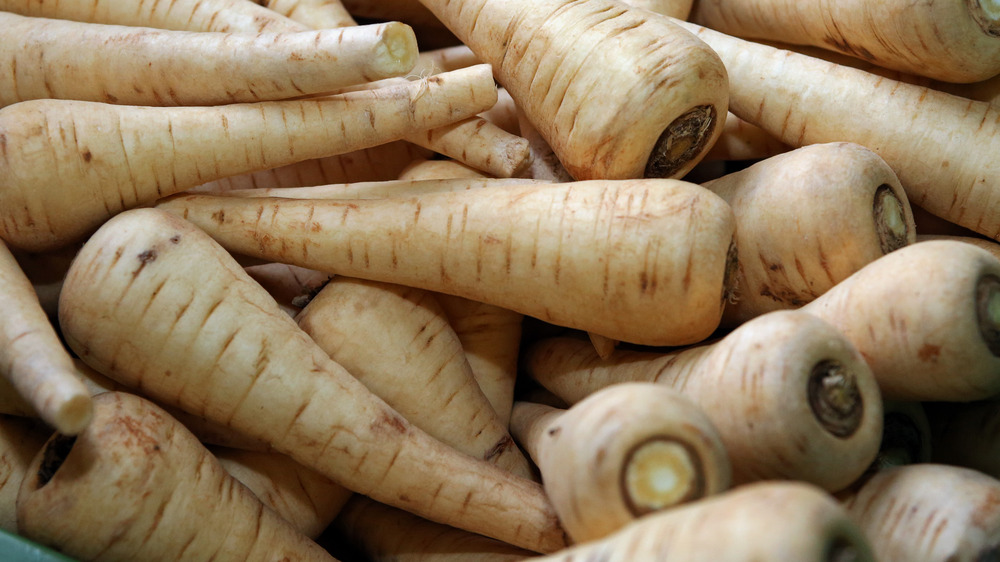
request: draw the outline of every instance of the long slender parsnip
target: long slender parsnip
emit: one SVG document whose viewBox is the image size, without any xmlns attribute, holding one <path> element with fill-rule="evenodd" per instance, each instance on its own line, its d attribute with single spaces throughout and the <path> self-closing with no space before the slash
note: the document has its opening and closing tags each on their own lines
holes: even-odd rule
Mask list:
<svg viewBox="0 0 1000 562">
<path fill-rule="evenodd" d="M 410 142 L 452 158 L 485 172 L 494 177 L 505 178 L 521 176 L 531 164 L 531 156 L 527 140 L 507 132 L 479 115 L 446 126 L 408 135 L 404 138 Z"/>
<path fill-rule="evenodd" d="M 637 8 L 641 8 L 661 14 L 684 20 L 688 19 L 693 5 L 693 0 L 623 0 L 624 3 Z"/>
<path fill-rule="evenodd" d="M 985 250 L 963 242 L 941 240 L 916 243 L 877 259 L 801 309 L 834 325 L 858 348 L 872 369 L 886 399 L 913 400 L 968 401 L 991 397 L 1000 392 L 1000 260 Z"/>
<path fill-rule="evenodd" d="M 0 11 L 0 28 L 5 30 L 0 46 L 0 107 L 27 100 L 46 98 L 85 100 L 130 105 L 204 105 L 284 99 L 302 95 L 324 93 L 345 86 L 406 74 L 416 62 L 417 44 L 411 28 L 398 22 L 335 30 L 282 33 L 241 33 L 191 32 L 96 24 L 23 16 Z M 83 48 L 89 56 L 80 57 Z"/>
<path fill-rule="evenodd" d="M 731 471 L 729 456 L 715 427 L 699 406 L 673 389 L 652 383 L 624 383 L 610 386 L 593 393 L 567 410 L 525 401 L 515 403 L 511 419 L 511 431 L 538 465 L 546 491 L 558 513 L 564 528 L 576 544 L 605 537 L 638 518 L 723 492 L 730 487 Z"/>
<path fill-rule="evenodd" d="M 922 463 L 893 468 L 878 472 L 842 500 L 851 517 L 867 536 L 879 560 L 936 561 L 962 560 L 981 561 L 995 559 L 1000 553 L 1000 481 L 974 470 L 946 465 Z"/>
<path fill-rule="evenodd" d="M 174 0 L 167 3 L 142 0 L 60 0 L 56 2 L 41 0 L 0 0 L 0 10 L 30 16 L 98 23 L 190 31 L 253 32 L 303 31 L 309 28 L 249 0 Z"/>
<path fill-rule="evenodd" d="M 0 109 L 0 236 L 13 246 L 36 250 L 51 249 L 80 239 L 109 217 L 122 210 L 151 203 L 157 199 L 223 177 L 351 151 L 398 139 L 409 132 L 443 125 L 468 117 L 495 103 L 496 89 L 488 66 L 480 65 L 396 87 L 311 100 L 265 102 L 207 107 L 141 107 L 61 100 L 32 100 Z"/>
<path fill-rule="evenodd" d="M 768 482 L 743 486 L 717 496 L 644 517 L 606 538 L 575 546 L 549 556 L 532 558 L 530 562 L 585 562 L 595 560 L 606 562 L 632 562 L 642 560 L 707 560 L 733 562 L 761 561 L 838 562 L 875 562 L 871 545 L 859 528 L 849 517 L 844 508 L 828 495 L 812 486 L 797 482 Z"/>
<path fill-rule="evenodd" d="M 831 491 L 847 487 L 868 468 L 878 451 L 883 426 L 882 401 L 873 374 L 855 347 L 831 325 L 801 311 L 772 311 L 746 323 L 713 344 L 669 352 L 641 351 L 618 348 L 609 358 L 601 359 L 590 342 L 580 338 L 548 338 L 537 342 L 523 353 L 526 372 L 558 397 L 573 405 L 603 387 L 624 382 L 657 382 L 681 392 L 701 407 L 716 427 L 731 457 L 734 485 L 764 479 L 793 479 L 809 481 Z"/>
<path fill-rule="evenodd" d="M 477 383 L 458 336 L 450 326 L 443 310 L 431 292 L 404 286 L 337 276 L 323 287 L 296 318 L 297 323 L 332 358 L 411 423 L 446 444 L 464 453 L 491 463 L 524 478 L 534 478 L 531 467 L 508 433 L 506 424 L 499 418 Z"/>
<path fill-rule="evenodd" d="M 492 64 L 499 83 L 507 89 L 521 110 L 546 139 L 570 174 L 578 180 L 650 177 L 680 177 L 691 169 L 718 137 L 726 110 L 728 85 L 725 70 L 713 51 L 672 24 L 667 17 L 611 0 L 469 0 L 465 1 L 421 0 L 484 62 Z"/>
<path fill-rule="evenodd" d="M 512 178 L 488 178 L 477 177 L 471 178 L 428 179 L 416 180 L 395 180 L 322 185 L 306 187 L 276 188 L 265 188 L 246 190 L 235 190 L 224 192 L 226 196 L 245 198 L 268 198 L 317 200 L 324 199 L 346 200 L 351 199 L 375 199 L 419 196 L 434 193 L 487 190 L 508 186 L 527 185 L 544 186 L 550 182 Z"/>
<path fill-rule="evenodd" d="M 354 493 L 326 477 L 300 464 L 283 454 L 241 450 L 222 447 L 209 447 L 210 451 L 229 474 L 249 488 L 262 503 L 276 512 L 299 532 L 316 540 L 335 518 L 344 505 Z"/>
<path fill-rule="evenodd" d="M 252 493 L 229 475 L 191 433 L 159 407 L 133 394 L 111 392 L 96 396 L 94 422 L 76 438 L 54 433 L 32 460 L 28 476 L 22 481 L 17 500 L 18 528 L 23 535 L 80 559 L 117 561 L 140 560 L 333 560 L 328 552 L 290 526 L 276 513 L 264 507 Z"/>
<path fill-rule="evenodd" d="M 911 202 L 940 217 L 994 238 L 1000 237 L 1000 165 L 995 155 L 1000 152 L 1000 111 L 991 105 L 888 79 L 870 73 L 726 35 L 678 21 L 708 43 L 724 59 L 730 80 L 730 110 L 736 115 L 760 127 L 792 146 L 842 141 L 851 142 L 873 149 L 895 171 Z"/>
<path fill-rule="evenodd" d="M 415 428 L 322 351 L 245 272 L 226 251 L 190 223 L 156 209 L 134 209 L 110 219 L 87 241 L 67 276 L 60 302 L 60 322 L 68 343 L 88 364 L 157 401 L 170 404 L 268 442 L 278 451 L 357 492 L 443 523 L 477 532 L 542 553 L 564 547 L 565 536 L 540 485 L 460 453 Z"/>
<path fill-rule="evenodd" d="M 334 522 L 337 529 L 373 562 L 520 562 L 532 557 L 532 553 L 493 539 L 429 521 L 404 511 L 387 506 L 356 494 L 344 507 Z"/>
<path fill-rule="evenodd" d="M 1000 74 L 1000 5 L 994 0 L 928 0 L 916 3 L 908 0 L 883 0 L 876 2 L 861 0 L 840 0 L 836 2 L 816 0 L 699 0 L 691 14 L 691 21 L 730 35 L 821 47 L 863 59 L 880 66 L 951 82 L 977 82 Z"/>
<path fill-rule="evenodd" d="M 851 143 L 827 143 L 803 147 L 759 162 L 749 167 L 703 184 L 731 204 L 737 219 L 737 243 L 740 253 L 734 304 L 727 306 L 724 322 L 732 326 L 772 310 L 797 308 L 812 300 L 875 259 L 915 241 L 915 226 L 907 197 L 894 172 L 880 157 L 867 148 Z"/>
<path fill-rule="evenodd" d="M 19 394 L 44 421 L 57 430 L 70 435 L 78 433 L 89 423 L 92 413 L 90 394 L 75 370 L 72 360 L 39 302 L 30 282 L 5 244 L 0 241 L 0 300 L 4 312 L 0 316 L 0 374 L 9 381 Z"/>
<path fill-rule="evenodd" d="M 339 0 L 253 0 L 267 8 L 313 29 L 326 29 L 352 26 L 357 24 Z"/>
<path fill-rule="evenodd" d="M 732 210 L 717 196 L 696 185 L 676 180 L 597 180 L 550 185 L 521 185 L 375 200 L 299 200 L 180 194 L 157 205 L 195 223 L 232 252 L 333 273 L 427 289 L 493 304 L 563 326 L 587 330 L 623 341 L 653 345 L 674 345 L 697 342 L 709 336 L 719 323 L 735 253 Z"/>
</svg>

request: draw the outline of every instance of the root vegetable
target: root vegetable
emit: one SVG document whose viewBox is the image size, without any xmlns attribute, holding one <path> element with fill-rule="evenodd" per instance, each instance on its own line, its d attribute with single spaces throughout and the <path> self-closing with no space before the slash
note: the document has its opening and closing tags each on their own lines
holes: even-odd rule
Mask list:
<svg viewBox="0 0 1000 562">
<path fill-rule="evenodd" d="M 334 524 L 350 541 L 359 547 L 372 562 L 520 562 L 531 557 L 532 553 L 496 540 L 432 522 L 361 496 L 354 496 L 344 507 Z"/>
<path fill-rule="evenodd" d="M 569 1 L 565 0 L 477 0 L 460 2 L 422 0 L 427 7 L 484 62 L 492 64 L 497 79 L 553 149 L 570 174 L 578 180 L 653 177 L 681 177 L 694 166 L 718 136 L 726 110 L 727 84 L 726 71 L 712 50 L 674 26 L 666 17 L 608 0 Z M 613 83 L 615 96 L 594 95 Z"/>
<path fill-rule="evenodd" d="M 711 560 L 722 562 L 761 560 L 794 560 L 802 562 L 874 562 L 872 547 L 859 528 L 836 501 L 816 488 L 799 482 L 770 482 L 743 486 L 716 496 L 644 517 L 606 538 L 575 546 L 550 556 L 533 558 L 531 562 L 574 562 L 597 559 L 609 562 L 622 562 L 640 560 Z"/>
<path fill-rule="evenodd" d="M 7 247 L 0 240 L 0 301 L 4 302 L 0 325 L 0 374 L 10 382 L 17 392 L 44 421 L 57 430 L 70 435 L 75 435 L 84 429 L 89 422 L 92 414 L 90 394 L 75 371 L 72 360 L 39 302 L 30 282 Z"/>
<path fill-rule="evenodd" d="M 21 16 L 0 11 L 0 26 L 6 31 L 0 49 L 0 60 L 9 61 L 0 75 L 0 107 L 27 100 L 48 98 L 82 100 L 129 105 L 205 105 L 272 100 L 326 92 L 348 85 L 405 74 L 416 63 L 417 45 L 412 29 L 398 22 L 336 30 L 265 34 L 189 32 L 105 25 Z M 79 49 L 86 48 L 91 56 L 79 60 Z"/>
<path fill-rule="evenodd" d="M 0 110 L 0 197 L 0 235 L 13 246 L 31 250 L 54 249 L 78 240 L 116 213 L 222 177 L 360 149 L 400 138 L 409 132 L 447 124 L 474 114 L 496 102 L 495 88 L 488 66 L 478 66 L 396 88 L 310 100 L 266 102 L 208 107 L 155 108 L 60 100 L 36 100 L 18 103 Z"/>
<path fill-rule="evenodd" d="M 524 478 L 534 478 L 532 470 L 476 381 L 459 339 L 432 293 L 415 288 L 338 276 L 325 285 L 296 318 L 297 323 L 332 358 L 406 419 L 432 436 L 466 454 L 486 461 Z"/>
<path fill-rule="evenodd" d="M 400 172 L 398 179 L 411 181 L 433 179 L 487 178 L 483 172 L 451 159 L 423 159 L 413 161 Z"/>
<path fill-rule="evenodd" d="M 988 560 L 997 556 L 1000 542 L 1000 481 L 974 470 L 937 464 L 915 464 L 888 469 L 875 474 L 843 501 L 851 517 L 867 536 L 878 560 L 904 560 L 918 562 L 961 560 Z"/>
<path fill-rule="evenodd" d="M 0 0 L 0 10 L 31 16 L 97 23 L 191 31 L 254 32 L 303 31 L 309 28 L 248 0 L 175 0 L 166 4 L 141 0 L 61 0 L 57 2 L 47 2 L 43 0 Z"/>
<path fill-rule="evenodd" d="M 258 452 L 211 446 L 210 451 L 229 474 L 252 491 L 263 504 L 273 510 L 299 532 L 308 537 L 315 539 L 327 528 L 353 493 L 324 476 L 296 462 L 286 455 L 275 453 Z"/>
<path fill-rule="evenodd" d="M 267 442 L 284 454 L 357 492 L 437 521 L 477 532 L 539 552 L 550 552 L 565 545 L 564 534 L 540 485 L 453 450 L 411 425 L 324 353 L 245 272 L 228 253 L 190 223 L 156 209 L 134 209 L 110 219 L 87 241 L 67 276 L 60 302 L 60 322 L 68 344 L 89 364 L 139 392 Z"/>
<path fill-rule="evenodd" d="M 864 472 L 876 456 L 882 432 L 882 402 L 872 373 L 854 346 L 831 325 L 801 311 L 776 311 L 749 321 L 715 343 L 671 352 L 640 351 L 618 348 L 608 359 L 601 359 L 587 340 L 564 337 L 547 339 L 537 343 L 524 352 L 526 373 L 567 403 L 574 404 L 599 389 L 621 382 L 656 382 L 681 392 L 704 410 L 721 435 L 731 459 L 734 485 L 764 479 L 801 479 L 831 490 L 843 489 Z"/>
<path fill-rule="evenodd" d="M 201 195 L 179 196 L 159 202 L 157 206 L 195 223 L 232 252 L 348 276 L 422 288 L 500 306 L 559 325 L 583 329 L 623 341 L 654 345 L 676 345 L 701 341 L 717 327 L 728 285 L 728 272 L 734 260 L 732 211 L 719 197 L 694 184 L 666 179 L 575 182 L 555 185 L 515 185 L 485 190 L 425 194 L 417 197 L 351 201 L 221 197 Z"/>
<path fill-rule="evenodd" d="M 778 155 L 790 151 L 791 147 L 764 130 L 732 114 L 728 113 L 723 129 L 718 139 L 709 150 L 704 158 L 704 162 L 738 160 L 736 161 L 758 160 Z"/>
<path fill-rule="evenodd" d="M 1000 236 L 1000 211 L 995 203 L 1000 197 L 1000 165 L 994 157 L 1000 150 L 1000 110 L 983 103 L 883 78 L 866 72 L 768 46 L 745 41 L 687 23 L 672 20 L 695 32 L 721 56 L 730 75 L 730 111 L 793 146 L 844 141 L 866 146 L 878 154 L 895 171 L 912 205 L 917 205 L 942 218 L 994 238 Z"/>
<path fill-rule="evenodd" d="M 693 0 L 624 0 L 625 3 L 633 7 L 644 9 L 683 20 L 687 20 L 692 8 Z"/>
<path fill-rule="evenodd" d="M 986 251 L 967 243 L 941 240 L 916 243 L 886 255 L 869 264 L 801 309 L 833 324 L 856 346 L 872 369 L 885 398 L 900 400 L 970 401 L 995 396 L 1000 390 L 1000 260 Z"/>
<path fill-rule="evenodd" d="M 432 156 L 432 152 L 404 141 L 395 141 L 368 148 L 323 158 L 306 160 L 287 165 L 251 173 L 225 177 L 199 186 L 188 191 L 206 191 L 213 192 L 243 189 L 299 187 L 327 184 L 394 180 L 412 162 Z"/>
<path fill-rule="evenodd" d="M 521 176 L 531 164 L 531 154 L 528 147 L 528 141 L 518 136 L 509 133 L 482 117 L 476 116 L 449 125 L 405 136 L 409 142 L 455 159 L 472 167 L 481 170 L 494 177 L 505 178 Z"/>
<path fill-rule="evenodd" d="M 16 501 L 21 482 L 27 476 L 31 461 L 42 448 L 52 432 L 34 420 L 0 414 L 0 529 L 12 533 L 17 533 Z"/>
<path fill-rule="evenodd" d="M 813 300 L 864 266 L 880 257 L 915 241 L 915 226 L 906 195 L 893 170 L 876 154 L 864 147 L 850 143 L 829 143 L 808 146 L 766 159 L 749 167 L 703 184 L 731 204 L 737 219 L 737 245 L 740 251 L 734 302 L 727 306 L 723 322 L 733 326 L 772 310 L 797 308 Z"/>
<path fill-rule="evenodd" d="M 254 0 L 259 4 L 288 18 L 303 24 L 313 29 L 325 29 L 345 27 L 357 25 L 351 16 L 344 7 L 339 0 Z"/>
<path fill-rule="evenodd" d="M 245 269 L 249 275 L 270 293 L 284 310 L 294 316 L 331 277 L 327 274 L 286 264 L 276 263 L 271 263 L 246 267 Z"/>
<path fill-rule="evenodd" d="M 27 477 L 22 481 L 17 500 L 18 524 L 21 534 L 79 559 L 130 560 L 216 559 L 221 560 L 334 560 L 326 551 L 291 527 L 274 512 L 264 507 L 250 492 L 229 475 L 193 435 L 161 409 L 135 395 L 111 392 L 94 397 L 95 413 L 93 422 L 77 437 L 55 433 L 33 459 Z"/>
<path fill-rule="evenodd" d="M 995 0 L 941 1 L 910 2 L 905 0 L 884 0 L 875 4 L 861 0 L 831 3 L 820 0 L 700 0 L 691 14 L 691 21 L 730 35 L 820 47 L 856 57 L 880 66 L 951 82 L 974 82 L 1000 75 L 1000 7 Z"/>
<path fill-rule="evenodd" d="M 563 526 L 577 544 L 605 537 L 638 518 L 723 492 L 730 486 L 731 469 L 728 455 L 717 430 L 698 406 L 675 390 L 650 383 L 622 383 L 598 390 L 566 411 L 522 400 L 514 404 L 510 430 L 538 464 L 546 491 L 553 502 Z"/>
<path fill-rule="evenodd" d="M 531 185 L 540 186 L 549 182 L 509 178 L 449 178 L 444 179 L 410 180 L 396 180 L 323 185 L 309 187 L 238 190 L 226 192 L 227 196 L 250 199 L 255 198 L 269 198 L 307 200 L 356 200 L 413 197 L 437 193 L 489 190 L 508 186 Z"/>
</svg>

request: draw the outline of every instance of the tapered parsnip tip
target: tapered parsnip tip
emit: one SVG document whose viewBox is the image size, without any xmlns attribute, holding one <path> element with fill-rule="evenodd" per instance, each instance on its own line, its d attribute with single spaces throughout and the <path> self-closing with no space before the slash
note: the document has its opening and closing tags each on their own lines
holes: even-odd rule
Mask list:
<svg viewBox="0 0 1000 562">
<path fill-rule="evenodd" d="M 984 32 L 991 36 L 1000 36 L 1000 1 L 996 0 L 974 0 L 969 2 L 969 9 L 974 19 Z"/>
<path fill-rule="evenodd" d="M 662 178 L 675 177 L 688 167 L 707 150 L 710 141 L 714 140 L 716 131 L 720 130 L 718 123 L 718 115 L 714 106 L 704 105 L 693 108 L 675 119 L 663 132 L 655 144 L 647 161 L 644 176 L 648 178 Z"/>
<path fill-rule="evenodd" d="M 904 204 L 900 200 L 889 185 L 884 184 L 876 188 L 874 206 L 874 217 L 881 250 L 884 254 L 901 248 L 909 243 L 909 230 L 907 224 Z"/>
<path fill-rule="evenodd" d="M 638 517 L 645 514 L 700 498 L 705 495 L 704 469 L 701 464 L 700 457 L 686 444 L 671 438 L 654 437 L 636 446 L 627 457 L 622 480 L 623 495 L 630 510 Z"/>
<path fill-rule="evenodd" d="M 413 69 L 418 59 L 419 51 L 416 38 L 414 32 L 410 26 L 399 22 L 389 22 L 383 25 L 382 40 L 376 44 L 372 66 L 380 71 L 385 76 L 399 76 Z"/>
<path fill-rule="evenodd" d="M 809 403 L 815 417 L 828 432 L 840 438 L 850 437 L 858 430 L 864 417 L 864 402 L 857 383 L 857 375 L 840 362 L 832 360 L 822 360 L 815 365 L 809 378 L 808 387 Z"/>
<path fill-rule="evenodd" d="M 977 286 L 977 316 L 981 336 L 993 355 L 1000 356 L 1000 279 L 992 275 L 986 275 L 979 280 Z"/>
<path fill-rule="evenodd" d="M 93 405 L 92 398 L 89 393 L 84 394 L 74 393 L 61 401 L 53 413 L 51 422 L 57 431 L 66 435 L 76 435 L 82 432 L 91 421 L 93 414 Z"/>
</svg>

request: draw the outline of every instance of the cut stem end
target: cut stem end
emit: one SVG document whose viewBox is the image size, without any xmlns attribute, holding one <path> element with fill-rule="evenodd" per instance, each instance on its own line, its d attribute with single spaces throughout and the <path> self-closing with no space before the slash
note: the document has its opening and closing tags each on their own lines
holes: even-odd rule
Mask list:
<svg viewBox="0 0 1000 562">
<path fill-rule="evenodd" d="M 860 426 L 864 410 L 862 397 L 856 382 L 856 378 L 852 372 L 837 361 L 825 360 L 815 365 L 809 378 L 808 387 L 809 402 L 814 415 L 823 427 L 836 437 L 846 438 L 854 434 Z"/>
<path fill-rule="evenodd" d="M 1000 357 L 1000 278 L 992 275 L 986 275 L 980 279 L 977 285 L 977 315 L 981 337 L 993 355 Z"/>
<path fill-rule="evenodd" d="M 693 108 L 674 120 L 664 131 L 655 144 L 646 165 L 644 178 L 672 178 L 682 173 L 687 165 L 706 150 L 708 142 L 716 128 L 717 116 L 714 106 L 706 105 Z"/>
<path fill-rule="evenodd" d="M 705 493 L 704 470 L 700 458 L 689 445 L 666 437 L 653 437 L 637 445 L 626 458 L 622 478 L 623 495 L 630 510 L 636 517 L 662 509 L 702 497 Z"/>
<path fill-rule="evenodd" d="M 1000 1 L 996 0 L 968 0 L 968 4 L 969 10 L 973 18 L 985 34 L 995 37 L 1000 36 Z"/>
<path fill-rule="evenodd" d="M 905 217 L 904 205 L 889 186 L 884 184 L 877 188 L 873 207 L 875 224 L 881 250 L 884 255 L 908 245 L 909 230 Z"/>
</svg>

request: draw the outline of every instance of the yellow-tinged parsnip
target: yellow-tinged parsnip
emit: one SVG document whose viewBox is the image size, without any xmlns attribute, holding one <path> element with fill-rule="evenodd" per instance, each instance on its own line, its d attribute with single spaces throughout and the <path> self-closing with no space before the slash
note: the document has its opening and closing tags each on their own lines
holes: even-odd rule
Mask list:
<svg viewBox="0 0 1000 562">
<path fill-rule="evenodd" d="M 855 345 L 871 368 L 886 399 L 912 400 L 968 401 L 992 397 L 1000 392 L 1000 260 L 985 250 L 964 242 L 937 240 L 916 243 L 890 253 L 870 263 L 801 309 L 832 324 Z"/>
<path fill-rule="evenodd" d="M 920 562 L 963 560 L 975 561 L 988 560 L 997 556 L 1000 542 L 1000 481 L 974 470 L 946 465 L 922 463 L 892 468 L 877 472 L 842 499 L 850 515 L 868 538 L 879 560 L 902 560 Z"/>
<path fill-rule="evenodd" d="M 57 430 L 70 435 L 80 433 L 89 422 L 93 411 L 90 394 L 76 372 L 72 360 L 39 302 L 30 282 L 5 244 L 0 240 L 0 301 L 3 311 L 0 315 L 0 374 L 10 382 L 17 392 L 44 421 Z"/>
<path fill-rule="evenodd" d="M 674 19 L 706 41 L 724 60 L 730 79 L 730 111 L 795 147 L 811 144 L 842 141 L 855 143 L 872 149 L 895 171 L 912 205 L 920 206 L 935 215 L 994 238 L 1000 237 L 1000 164 L 994 156 L 1000 152 L 1000 110 L 984 102 L 977 102 L 918 86 L 902 83 L 852 68 L 730 36 Z"/>
<path fill-rule="evenodd" d="M 523 353 L 525 372 L 561 399 L 572 405 L 600 389 L 621 382 L 657 382 L 679 391 L 702 408 L 719 432 L 731 458 L 734 484 L 770 479 L 801 479 L 834 491 L 848 486 L 867 469 L 877 453 L 883 428 L 882 401 L 873 374 L 855 347 L 830 324 L 798 310 L 772 312 L 745 323 L 716 343 L 666 352 L 618 348 L 609 358 L 601 359 L 590 342 L 580 338 L 548 338 L 535 343 Z"/>
<path fill-rule="evenodd" d="M 222 560 L 334 560 L 325 550 L 290 526 L 276 513 L 266 507 L 246 488 L 225 472 L 217 460 L 183 426 L 151 402 L 129 393 L 108 392 L 94 398 L 95 420 L 79 436 L 52 435 L 31 462 L 28 476 L 22 481 L 17 500 L 18 529 L 22 535 L 79 559 L 116 561 L 217 559 Z"/>
<path fill-rule="evenodd" d="M 715 427 L 699 406 L 673 389 L 652 383 L 621 383 L 599 390 L 566 410 L 531 402 L 515 402 L 511 418 L 511 431 L 539 467 L 543 484 L 556 509 L 564 528 L 577 544 L 605 537 L 638 518 L 723 492 L 730 487 L 731 467 L 727 451 Z"/>
<path fill-rule="evenodd" d="M 97 24 L 21 16 L 0 11 L 0 28 L 5 29 L 0 49 L 0 107 L 26 100 L 48 98 L 81 100 L 130 105 L 202 105 L 273 100 L 327 92 L 348 85 L 405 74 L 414 66 L 417 54 L 416 38 L 409 26 L 396 22 L 334 30 L 281 33 L 232 33 L 176 31 Z M 87 49 L 88 57 L 80 58 L 81 49 Z"/>
<path fill-rule="evenodd" d="M 833 2 L 817 0 L 698 0 L 691 14 L 691 21 L 730 35 L 825 48 L 865 60 L 876 65 L 951 82 L 974 82 L 1000 75 L 1000 4 L 995 0 L 929 0 L 918 2 L 906 0 L 882 0 L 875 2 L 860 0 L 840 0 Z"/>
<path fill-rule="evenodd" d="M 205 107 L 144 107 L 61 100 L 35 100 L 22 102 L 0 109 L 0 236 L 13 246 L 36 250 L 56 248 L 82 238 L 116 212 L 151 203 L 157 199 L 223 177 L 361 149 L 397 139 L 413 131 L 444 125 L 468 117 L 495 103 L 496 89 L 488 66 L 480 65 L 400 86 L 310 100 L 264 102 Z"/>
<path fill-rule="evenodd" d="M 634 562 L 640 560 L 711 560 L 721 562 L 742 562 L 762 560 L 812 562 L 875 562 L 872 546 L 841 505 L 826 493 L 804 483 L 790 481 L 759 483 L 740 487 L 713 497 L 641 518 L 606 538 L 578 545 L 549 556 L 532 558 L 530 562 L 583 562 L 594 560 L 609 562 Z"/>
<path fill-rule="evenodd" d="M 735 259 L 733 211 L 717 196 L 695 184 L 669 179 L 639 179 L 523 185 L 373 200 L 300 200 L 197 195 L 182 195 L 159 202 L 158 207 L 194 222 L 232 252 L 343 275 L 434 290 L 500 306 L 559 325 L 583 329 L 623 341 L 654 345 L 678 345 L 703 340 L 717 327 L 728 288 L 728 274 Z"/>
<path fill-rule="evenodd" d="M 251 32 L 302 31 L 307 27 L 249 0 L 174 0 L 165 4 L 157 1 L 151 2 L 143 0 L 60 0 L 56 2 L 41 0 L 0 0 L 0 10 L 30 16 L 98 23 L 192 31 Z"/>
<path fill-rule="evenodd" d="M 720 133 L 727 102 L 727 73 L 713 50 L 676 27 L 664 16 L 611 0 L 473 0 L 467 1 L 421 0 L 481 61 L 492 64 L 498 81 L 551 146 L 571 175 L 578 180 L 650 177 L 681 177 L 696 164 Z"/>
<path fill-rule="evenodd" d="M 797 308 L 812 300 L 875 259 L 915 241 L 915 226 L 906 194 L 892 169 L 876 154 L 867 148 L 851 143 L 827 143 L 807 146 L 763 160 L 749 167 L 702 184 L 728 202 L 733 208 L 737 221 L 737 245 L 740 250 L 734 301 L 727 306 L 723 323 L 733 326 L 772 310 Z"/>
<path fill-rule="evenodd" d="M 534 478 L 532 468 L 507 431 L 507 424 L 499 418 L 477 383 L 460 341 L 432 292 L 410 287 L 338 276 L 323 287 L 296 318 L 296 322 L 332 358 L 406 419 L 440 441 L 466 454 L 486 461 L 523 478 Z"/>
<path fill-rule="evenodd" d="M 226 251 L 190 223 L 157 209 L 134 209 L 111 218 L 86 243 L 69 271 L 60 301 L 60 322 L 68 343 L 89 364 L 143 394 L 255 437 L 350 489 L 434 520 L 491 536 L 538 552 L 549 552 L 565 546 L 565 536 L 540 485 L 453 450 L 410 424 L 320 349 Z"/>
</svg>

